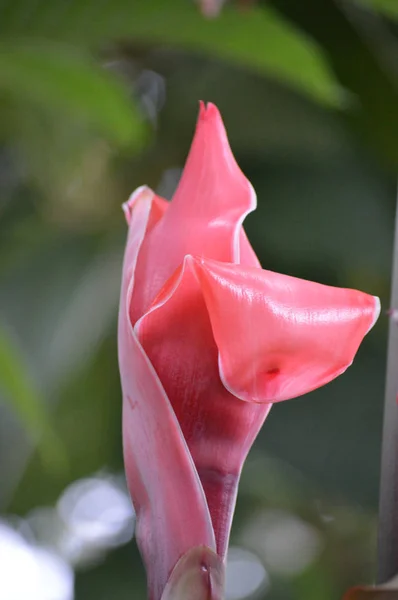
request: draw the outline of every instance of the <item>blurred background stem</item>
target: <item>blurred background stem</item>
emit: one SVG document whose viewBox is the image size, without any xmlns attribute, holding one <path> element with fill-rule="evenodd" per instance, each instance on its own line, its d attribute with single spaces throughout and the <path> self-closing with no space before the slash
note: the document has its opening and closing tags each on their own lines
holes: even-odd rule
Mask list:
<svg viewBox="0 0 398 600">
<path fill-rule="evenodd" d="M 380 494 L 378 554 L 378 582 L 383 583 L 392 578 L 398 571 L 398 406 L 397 402 L 398 382 L 398 324 L 395 316 L 398 305 L 398 204 L 397 206 L 395 228 L 395 236 L 392 275 L 391 308 L 391 315 L 389 328 L 387 370 L 386 381 L 384 419 L 382 449 L 382 460 Z"/>
</svg>

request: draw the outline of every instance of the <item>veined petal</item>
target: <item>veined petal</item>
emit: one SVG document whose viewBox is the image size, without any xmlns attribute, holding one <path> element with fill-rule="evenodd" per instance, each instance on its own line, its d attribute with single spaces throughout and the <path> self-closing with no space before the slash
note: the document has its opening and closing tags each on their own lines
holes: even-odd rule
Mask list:
<svg viewBox="0 0 398 600">
<path fill-rule="evenodd" d="M 221 383 L 218 367 L 218 350 L 215 343 L 207 308 L 205 303 L 193 260 L 188 258 L 166 283 L 151 308 L 135 325 L 137 336 L 163 384 L 174 410 L 195 464 L 205 492 L 215 533 L 218 554 L 224 558 L 227 549 L 231 523 L 235 505 L 237 489 L 242 466 L 249 450 L 270 409 L 270 405 L 262 405 L 243 402 L 230 393 Z"/>
<path fill-rule="evenodd" d="M 224 126 L 218 109 L 212 104 L 208 104 L 207 108 L 201 103 L 197 126 L 190 152 L 179 184 L 172 201 L 163 218 L 146 237 L 140 251 L 136 275 L 137 284 L 132 301 L 132 318 L 134 322 L 147 311 L 153 300 L 167 280 L 182 263 L 187 254 L 202 256 L 222 261 L 254 265 L 257 260 L 242 229 L 242 223 L 246 215 L 256 208 L 256 197 L 253 188 L 238 166 L 231 151 Z"/>
<path fill-rule="evenodd" d="M 258 402 L 277 402 L 305 394 L 329 382 L 342 373 L 350 366 L 363 338 L 377 320 L 380 310 L 380 299 L 355 290 L 335 288 L 263 270 L 201 259 L 194 261 L 209 313 L 213 333 L 219 352 L 220 375 L 225 386 L 233 394 L 243 400 Z"/>
<path fill-rule="evenodd" d="M 175 415 L 159 378 L 136 337 L 129 316 L 129 307 L 134 284 L 134 272 L 138 253 L 148 226 L 152 226 L 161 212 L 152 192 L 146 187 L 136 192 L 132 212 L 129 207 L 130 226 L 124 265 L 119 318 L 119 359 L 123 396 L 123 435 L 126 472 L 130 491 L 137 516 L 137 526 L 136 537 L 146 565 L 151 600 L 158 600 L 172 570 L 181 556 L 193 547 L 204 545 L 215 551 L 214 533 L 202 486 Z"/>
</svg>

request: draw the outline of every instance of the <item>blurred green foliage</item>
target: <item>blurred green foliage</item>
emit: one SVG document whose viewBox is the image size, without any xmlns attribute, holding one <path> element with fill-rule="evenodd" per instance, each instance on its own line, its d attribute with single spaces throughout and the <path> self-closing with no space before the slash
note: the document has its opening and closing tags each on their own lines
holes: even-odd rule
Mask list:
<svg viewBox="0 0 398 600">
<path fill-rule="evenodd" d="M 13 410 L 17 413 L 26 426 L 27 431 L 32 437 L 45 462 L 50 465 L 47 461 L 54 461 L 54 468 L 58 469 L 63 459 L 58 439 L 55 435 L 47 413 L 43 406 L 41 395 L 33 378 L 29 374 L 28 366 L 13 342 L 4 330 L 0 330 L 0 379 L 2 390 L 2 398 L 9 401 Z"/>
<path fill-rule="evenodd" d="M 0 49 L 0 85 L 5 94 L 14 99 L 24 98 L 25 102 L 69 115 L 75 119 L 81 119 L 91 126 L 95 126 L 112 140 L 121 144 L 131 142 L 142 127 L 141 122 L 123 87 L 92 61 L 73 51 L 68 46 L 28 39 L 23 41 L 7 40 Z"/>
<path fill-rule="evenodd" d="M 367 3 L 374 8 L 379 11 L 383 14 L 384 12 L 388 16 L 394 17 L 398 16 L 398 6 L 395 0 L 366 0 Z"/>
<path fill-rule="evenodd" d="M 0 0 L 0 506 L 4 516 L 29 515 L 39 507 L 53 505 L 69 483 L 104 469 L 121 472 L 121 402 L 116 353 L 116 323 L 120 273 L 126 230 L 119 206 L 136 186 L 147 183 L 169 198 L 190 145 L 199 99 L 214 101 L 221 108 L 236 158 L 258 192 L 259 208 L 247 221 L 247 232 L 264 267 L 340 286 L 357 287 L 379 296 L 388 308 L 394 208 L 394 173 L 398 165 L 397 34 L 395 0 L 370 0 L 364 3 L 305 0 L 279 0 L 253 3 L 248 9 L 228 2 L 217 19 L 207 20 L 190 0 L 96 0 Z M 353 367 L 336 382 L 301 399 L 273 407 L 243 476 L 232 542 L 258 554 L 270 574 L 269 600 L 333 600 L 352 584 L 371 581 L 373 575 L 386 333 L 384 318 L 364 344 Z M 144 573 L 134 544 L 111 551 L 103 561 L 77 571 L 76 599 L 145 598 Z M 269 522 L 261 516 L 278 510 L 309 526 L 321 548 L 301 572 L 279 572 L 252 531 L 254 522 L 267 538 Z"/>
<path fill-rule="evenodd" d="M 262 72 L 270 73 L 299 87 L 327 102 L 334 102 L 336 93 L 335 83 L 320 52 L 295 29 L 282 21 L 269 9 L 252 9 L 243 20 L 237 10 L 227 10 L 222 19 L 211 21 L 198 21 L 198 12 L 194 3 L 177 0 L 167 4 L 160 0 L 154 0 L 150 3 L 122 0 L 100 2 L 75 0 L 67 3 L 56 0 L 52 2 L 38 2 L 10 3 L 2 14 L 0 32 L 8 36 L 27 36 L 31 38 L 60 39 L 73 43 L 75 48 L 101 48 L 106 43 L 112 43 L 119 39 L 130 39 L 147 44 L 167 44 L 230 59 Z"/>
</svg>

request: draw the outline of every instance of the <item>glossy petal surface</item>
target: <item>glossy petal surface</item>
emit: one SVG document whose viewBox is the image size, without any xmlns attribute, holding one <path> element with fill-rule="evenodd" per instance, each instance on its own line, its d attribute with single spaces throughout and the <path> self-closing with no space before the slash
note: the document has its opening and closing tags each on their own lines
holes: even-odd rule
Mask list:
<svg viewBox="0 0 398 600">
<path fill-rule="evenodd" d="M 342 373 L 350 366 L 362 340 L 379 316 L 380 306 L 379 299 L 355 290 L 336 288 L 267 271 L 201 259 L 196 262 L 215 340 L 219 350 L 220 375 L 226 388 L 242 400 L 258 402 L 277 402 L 302 395 L 329 382 Z"/>
<path fill-rule="evenodd" d="M 215 550 L 214 534 L 203 490 L 177 420 L 159 378 L 135 336 L 129 317 L 129 304 L 134 285 L 134 271 L 138 252 L 147 228 L 152 226 L 162 214 L 162 202 L 157 201 L 150 189 L 139 189 L 127 208 L 131 221 L 124 265 L 119 322 L 119 359 L 123 396 L 123 430 L 125 463 L 128 482 L 137 516 L 137 539 L 146 564 L 151 566 L 148 570 L 148 581 L 151 599 L 158 600 L 173 568 L 181 556 L 194 546 L 205 545 Z"/>
<path fill-rule="evenodd" d="M 207 309 L 192 261 L 187 260 L 182 268 L 177 271 L 165 285 L 150 311 L 140 319 L 136 326 L 137 335 L 147 355 L 159 376 L 172 405 L 202 482 L 211 514 L 219 554 L 225 557 L 241 469 L 248 452 L 271 407 L 245 403 L 229 393 L 220 380 L 217 360 L 218 352 L 214 339 Z"/>
<path fill-rule="evenodd" d="M 170 205 L 164 217 L 146 236 L 140 251 L 136 275 L 137 286 L 134 292 L 131 317 L 134 323 L 146 311 L 167 280 L 182 263 L 186 254 L 192 254 L 229 262 L 241 262 L 240 249 L 242 246 L 242 259 L 247 260 L 253 265 L 258 262 L 242 229 L 242 222 L 245 216 L 256 208 L 256 195 L 250 183 L 243 174 L 236 162 L 229 146 L 224 126 L 218 110 L 214 105 L 208 104 L 206 109 L 202 102 L 194 138 L 180 182 Z"/>
</svg>

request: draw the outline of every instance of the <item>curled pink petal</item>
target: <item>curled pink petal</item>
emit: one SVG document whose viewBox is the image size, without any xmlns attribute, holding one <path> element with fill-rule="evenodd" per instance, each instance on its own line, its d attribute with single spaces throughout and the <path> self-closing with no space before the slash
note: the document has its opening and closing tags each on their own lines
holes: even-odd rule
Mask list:
<svg viewBox="0 0 398 600">
<path fill-rule="evenodd" d="M 147 186 L 141 186 L 135 190 L 128 200 L 122 206 L 128 226 L 130 224 L 136 202 L 146 193 L 151 194 L 152 199 L 151 204 L 151 208 L 146 229 L 146 233 L 149 233 L 156 223 L 158 223 L 165 213 L 170 204 L 168 201 L 152 192 Z"/>
<path fill-rule="evenodd" d="M 194 138 L 179 185 L 173 198 L 172 207 L 169 218 L 179 220 L 186 218 L 194 218 L 211 230 L 206 232 L 212 236 L 212 229 L 234 228 L 236 221 L 242 222 L 245 216 L 256 208 L 256 197 L 253 188 L 238 166 L 230 148 L 226 132 L 220 113 L 214 104 L 210 103 L 206 106 L 200 102 L 200 110 L 197 127 Z M 237 241 L 229 240 L 230 244 Z"/>
<path fill-rule="evenodd" d="M 245 403 L 229 393 L 220 380 L 217 360 L 218 352 L 214 339 L 208 312 L 192 260 L 187 259 L 165 285 L 149 311 L 137 322 L 135 329 L 142 346 L 160 378 L 174 410 L 201 480 L 208 503 L 217 542 L 217 552 L 224 557 L 226 552 L 240 474 L 246 456 L 271 407 Z"/>
<path fill-rule="evenodd" d="M 146 237 L 140 251 L 136 274 L 137 285 L 134 291 L 131 316 L 134 323 L 146 311 L 167 280 L 183 261 L 186 254 L 192 254 L 229 262 L 240 262 L 241 244 L 243 244 L 243 258 L 253 264 L 256 259 L 242 228 L 242 223 L 246 215 L 256 208 L 256 197 L 253 188 L 238 166 L 229 146 L 225 129 L 218 109 L 211 102 L 206 106 L 201 102 L 199 116 L 194 138 L 180 182 L 171 203 L 163 218 Z"/>
<path fill-rule="evenodd" d="M 119 359 L 123 396 L 123 430 L 125 465 L 129 488 L 137 515 L 137 525 L 136 536 L 146 564 L 152 566 L 148 571 L 148 582 L 151 600 L 158 600 L 173 568 L 181 556 L 193 547 L 203 545 L 215 550 L 215 540 L 207 505 L 201 484 L 177 419 L 158 376 L 136 337 L 129 318 L 129 306 L 134 284 L 134 271 L 138 253 L 148 227 L 160 216 L 153 192 L 143 187 L 135 196 L 131 219 L 124 266 L 119 319 Z"/>
<path fill-rule="evenodd" d="M 342 373 L 350 366 L 363 338 L 373 326 L 379 315 L 380 305 L 379 299 L 355 290 L 335 288 L 263 270 L 200 259 L 196 263 L 212 325 L 213 334 L 219 350 L 220 375 L 226 388 L 242 400 L 258 402 L 277 402 L 302 395 L 329 382 Z"/>
</svg>

